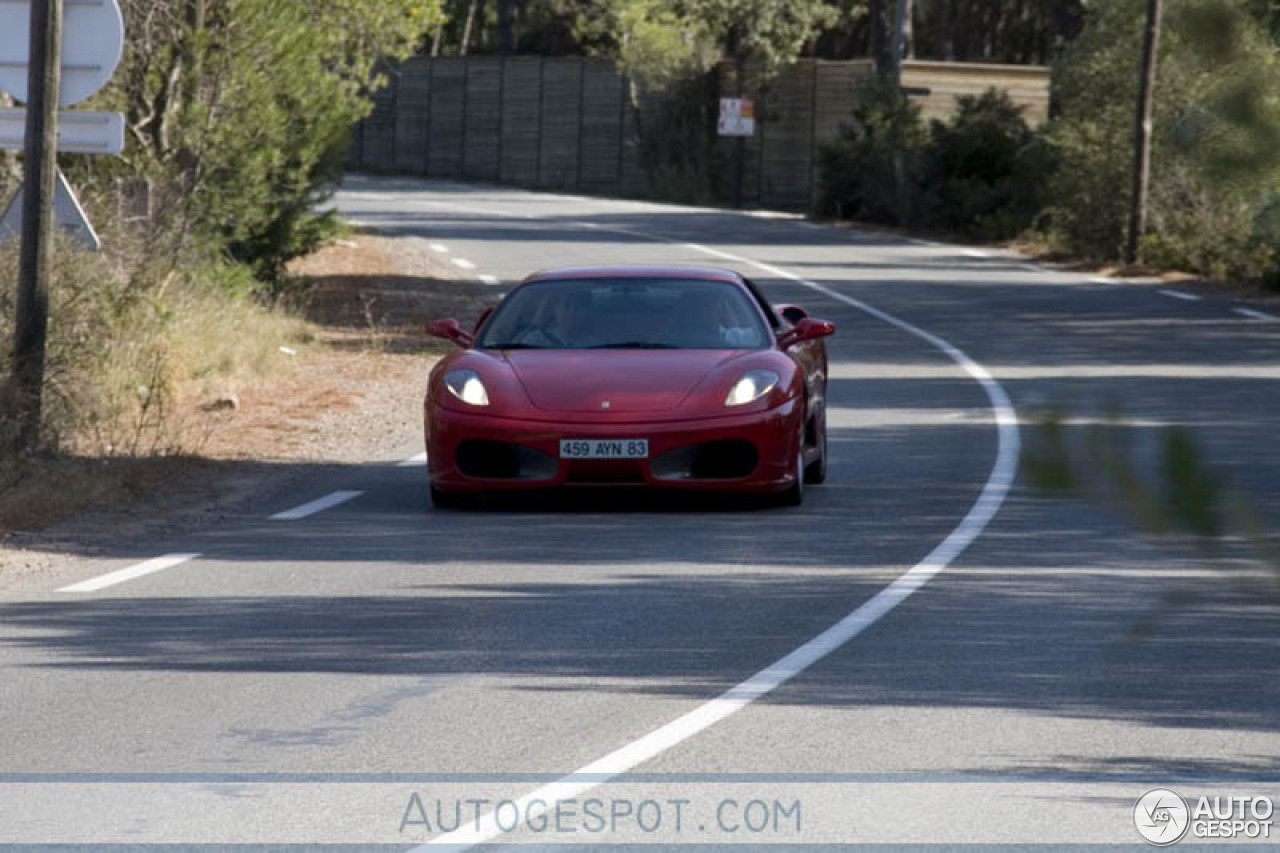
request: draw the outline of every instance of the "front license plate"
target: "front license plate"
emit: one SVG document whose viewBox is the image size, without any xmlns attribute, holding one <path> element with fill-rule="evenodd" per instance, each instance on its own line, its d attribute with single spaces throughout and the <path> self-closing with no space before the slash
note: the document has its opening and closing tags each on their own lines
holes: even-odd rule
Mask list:
<svg viewBox="0 0 1280 853">
<path fill-rule="evenodd" d="M 564 459 L 639 459 L 648 458 L 649 452 L 647 439 L 565 439 L 560 441 L 560 456 Z"/>
</svg>

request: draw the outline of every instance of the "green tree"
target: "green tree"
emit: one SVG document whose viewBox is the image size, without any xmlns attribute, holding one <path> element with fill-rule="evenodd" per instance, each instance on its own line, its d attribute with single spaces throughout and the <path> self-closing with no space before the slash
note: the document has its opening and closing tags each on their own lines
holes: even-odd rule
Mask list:
<svg viewBox="0 0 1280 853">
<path fill-rule="evenodd" d="M 1280 100 L 1280 70 L 1273 41 L 1242 0 L 1170 0 L 1162 40 L 1155 100 L 1149 235 L 1144 242 L 1143 257 L 1151 263 L 1183 267 L 1218 277 L 1257 277 L 1272 267 L 1277 241 L 1271 230 L 1273 200 L 1280 183 Z M 1070 45 L 1054 70 L 1055 96 L 1064 108 L 1051 133 L 1064 165 L 1051 189 L 1053 225 L 1071 248 L 1101 257 L 1118 257 L 1125 235 L 1127 198 L 1116 188 L 1127 186 L 1132 162 L 1132 131 L 1143 8 L 1141 0 L 1117 0 L 1092 7 L 1082 35 Z"/>
<path fill-rule="evenodd" d="M 406 56 L 438 22 L 439 8 L 432 0 L 181 0 L 125 5 L 127 41 L 122 69 L 100 100 L 124 111 L 130 141 L 124 159 L 96 170 L 89 178 L 146 182 L 162 240 L 157 253 L 174 259 L 194 240 L 212 241 L 271 278 L 288 258 L 308 249 L 322 230 L 324 220 L 312 211 L 338 173 L 351 126 L 370 109 L 369 90 L 381 84 L 374 72 L 378 60 Z"/>
<path fill-rule="evenodd" d="M 758 66 L 767 77 L 798 57 L 807 44 L 813 41 L 824 28 L 836 22 L 838 15 L 836 9 L 823 0 L 691 0 L 687 8 L 688 13 L 704 23 L 707 29 L 717 40 L 726 58 L 733 60 L 739 68 L 750 65 Z"/>
</svg>

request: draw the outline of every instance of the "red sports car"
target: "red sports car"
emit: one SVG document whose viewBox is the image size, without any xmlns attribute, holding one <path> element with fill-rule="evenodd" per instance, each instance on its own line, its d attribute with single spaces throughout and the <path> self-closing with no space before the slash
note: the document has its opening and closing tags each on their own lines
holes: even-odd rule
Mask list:
<svg viewBox="0 0 1280 853">
<path fill-rule="evenodd" d="M 811 319 L 798 306 L 771 306 L 753 282 L 725 269 L 611 267 L 550 270 L 531 275 L 481 318 L 472 334 L 453 320 L 436 320 L 428 329 L 463 348 L 441 360 L 431 372 L 424 406 L 431 496 L 437 505 L 447 506 L 476 493 L 577 485 L 621 485 L 776 494 L 783 503 L 800 504 L 805 482 L 820 483 L 826 478 L 826 352 L 822 338 L 835 332 L 832 323 Z"/>
</svg>

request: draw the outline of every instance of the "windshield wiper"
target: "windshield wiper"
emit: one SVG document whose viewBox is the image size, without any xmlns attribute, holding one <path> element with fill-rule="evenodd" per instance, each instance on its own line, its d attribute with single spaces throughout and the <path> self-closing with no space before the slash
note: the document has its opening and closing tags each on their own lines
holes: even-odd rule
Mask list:
<svg viewBox="0 0 1280 853">
<path fill-rule="evenodd" d="M 662 343 L 641 341 L 628 341 L 596 345 L 589 348 L 592 349 L 677 349 L 675 345 Z"/>
<path fill-rule="evenodd" d="M 516 350 L 533 349 L 548 349 L 552 347 L 519 342 L 504 342 L 506 343 L 488 344 L 484 344 L 479 348 L 486 349 Z"/>
</svg>

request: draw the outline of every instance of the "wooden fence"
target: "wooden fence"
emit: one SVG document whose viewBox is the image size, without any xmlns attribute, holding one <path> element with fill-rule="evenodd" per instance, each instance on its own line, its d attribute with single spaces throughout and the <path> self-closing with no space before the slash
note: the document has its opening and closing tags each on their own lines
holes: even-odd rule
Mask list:
<svg viewBox="0 0 1280 853">
<path fill-rule="evenodd" d="M 375 95 L 375 108 L 357 129 L 349 163 L 355 169 L 595 193 L 631 195 L 644 192 L 649 182 L 640 159 L 630 87 L 611 62 L 601 59 L 522 57 L 415 57 L 385 71 L 390 83 Z M 801 60 L 778 76 L 757 104 L 757 133 L 745 141 L 741 196 L 746 204 L 785 209 L 807 209 L 814 202 L 816 150 L 849 117 L 858 83 L 872 72 L 867 61 L 836 62 Z M 944 117 L 952 111 L 957 96 L 982 92 L 993 87 L 1007 91 L 1032 123 L 1044 122 L 1048 114 L 1049 78 L 1046 68 L 909 61 L 904 66 L 902 85 L 915 90 L 926 117 Z M 725 160 L 731 159 L 729 139 L 721 140 Z M 721 181 L 716 184 L 727 201 L 733 195 Z"/>
</svg>

